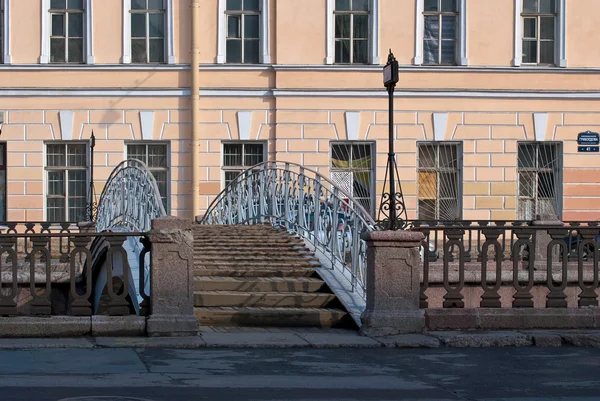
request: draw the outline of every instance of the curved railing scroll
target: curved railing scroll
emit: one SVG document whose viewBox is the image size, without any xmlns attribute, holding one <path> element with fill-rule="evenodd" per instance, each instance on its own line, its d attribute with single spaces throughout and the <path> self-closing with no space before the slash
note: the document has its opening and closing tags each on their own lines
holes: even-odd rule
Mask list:
<svg viewBox="0 0 600 401">
<path fill-rule="evenodd" d="M 204 216 L 197 218 L 200 224 L 249 224 L 266 223 L 285 228 L 307 240 L 332 262 L 332 269 L 338 269 L 348 281 L 347 289 L 365 298 L 366 278 L 366 243 L 361 237 L 362 233 L 378 229 L 376 223 L 369 213 L 350 195 L 336 186 L 329 180 L 315 171 L 296 164 L 272 161 L 255 165 L 235 178 L 212 202 Z"/>
<path fill-rule="evenodd" d="M 113 170 L 106 183 L 99 200 L 96 217 L 96 231 L 129 232 L 147 233 L 151 228 L 151 221 L 155 218 L 167 216 L 156 181 L 149 169 L 142 161 L 135 159 L 129 159 L 122 162 Z M 100 263 L 110 251 L 110 244 L 106 241 L 96 241 L 93 245 L 94 260 L 100 261 L 96 275 L 94 309 L 98 308 L 100 295 L 107 282 L 107 278 L 111 275 L 106 272 L 109 264 L 113 270 L 111 274 L 120 274 L 129 288 L 129 294 L 136 293 L 137 299 L 131 296 L 135 308 L 140 314 L 144 314 L 145 306 L 149 301 L 149 271 L 150 267 L 147 238 L 128 236 L 123 247 L 126 252 L 126 258 L 123 253 L 111 263 Z"/>
</svg>

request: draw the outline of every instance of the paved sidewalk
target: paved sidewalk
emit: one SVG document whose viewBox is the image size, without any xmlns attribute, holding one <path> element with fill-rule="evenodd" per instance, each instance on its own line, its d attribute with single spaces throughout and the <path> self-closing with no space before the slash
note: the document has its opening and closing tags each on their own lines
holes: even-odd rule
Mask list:
<svg viewBox="0 0 600 401">
<path fill-rule="evenodd" d="M 158 338 L 138 337 L 98 337 L 94 338 L 0 339 L 0 349 L 74 348 L 263 348 L 439 348 L 449 347 L 456 348 L 479 347 L 521 347 L 528 346 L 549 347 L 572 346 L 600 348 L 600 330 L 505 331 L 493 331 L 489 332 L 477 331 L 444 331 L 419 334 L 408 334 L 375 338 L 361 337 L 357 331 L 340 329 L 277 328 L 200 327 L 199 337 L 162 337 Z"/>
</svg>

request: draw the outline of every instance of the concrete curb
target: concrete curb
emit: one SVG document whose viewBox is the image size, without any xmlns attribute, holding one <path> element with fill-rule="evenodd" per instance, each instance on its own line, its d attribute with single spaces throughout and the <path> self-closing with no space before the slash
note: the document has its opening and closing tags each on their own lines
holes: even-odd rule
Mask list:
<svg viewBox="0 0 600 401">
<path fill-rule="evenodd" d="M 254 332 L 240 331 L 231 333 L 223 332 L 203 333 L 199 336 L 185 337 L 92 337 L 70 338 L 0 338 L 0 350 L 11 350 L 57 348 L 146 348 L 187 349 L 212 348 L 388 348 L 437 348 L 442 347 L 455 348 L 498 347 L 551 347 L 568 346 L 600 348 L 600 330 L 496 331 L 442 331 L 417 334 L 406 334 L 374 338 L 364 337 L 353 331 L 343 332 L 302 332 L 291 329 L 274 332 Z"/>
</svg>

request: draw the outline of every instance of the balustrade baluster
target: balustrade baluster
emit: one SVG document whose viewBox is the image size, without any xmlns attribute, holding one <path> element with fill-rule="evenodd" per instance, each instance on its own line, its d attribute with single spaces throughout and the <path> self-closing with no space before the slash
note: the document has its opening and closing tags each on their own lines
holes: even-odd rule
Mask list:
<svg viewBox="0 0 600 401">
<path fill-rule="evenodd" d="M 47 247 L 49 241 L 49 237 L 43 236 L 34 236 L 31 240 L 33 244 L 32 250 L 30 254 L 30 275 L 29 279 L 30 285 L 30 292 L 33 299 L 31 303 L 31 315 L 51 315 L 51 304 L 50 302 L 52 270 L 51 263 L 51 256 Z M 37 278 L 36 255 L 41 254 L 39 259 L 41 271 L 39 276 L 40 280 L 45 277 L 45 287 L 42 294 L 38 294 L 36 287 Z"/>
<path fill-rule="evenodd" d="M 125 236 L 111 236 L 105 237 L 110 245 L 106 255 L 107 277 L 106 289 L 109 297 L 108 314 L 112 316 L 129 315 L 129 304 L 126 299 L 129 294 L 129 265 L 126 252 L 123 247 L 123 243 L 128 238 Z M 119 294 L 115 293 L 114 287 L 118 282 L 114 282 L 113 277 L 118 278 L 112 275 L 114 271 L 121 272 L 123 277 L 122 284 L 123 291 Z"/>
<path fill-rule="evenodd" d="M 502 247 L 498 240 L 501 235 L 503 230 L 499 229 L 482 229 L 483 233 L 486 239 L 482 247 L 481 268 L 481 286 L 484 292 L 481 298 L 481 307 L 497 308 L 501 307 L 500 295 L 498 293 L 502 283 L 502 265 L 503 255 Z M 492 286 L 488 286 L 487 282 L 488 272 L 488 255 L 490 246 L 494 248 L 494 260 L 496 265 L 495 272 L 495 284 Z"/>
<path fill-rule="evenodd" d="M 568 257 L 563 256 L 568 254 L 568 249 L 564 240 L 569 230 L 561 229 L 548 229 L 548 233 L 552 239 L 548 245 L 547 250 L 547 284 L 550 291 L 547 297 L 546 307 L 551 308 L 567 308 L 567 297 L 565 292 L 568 282 Z M 553 254 L 552 250 L 556 244 L 562 250 L 561 254 L 563 255 L 561 262 L 561 282 L 558 286 L 554 284 L 553 271 Z"/>
<path fill-rule="evenodd" d="M 5 316 L 17 315 L 17 304 L 16 300 L 18 295 L 18 266 L 17 243 L 17 238 L 9 236 L 5 235 L 0 236 L 0 315 Z M 4 284 L 4 279 L 5 265 L 3 257 L 6 252 L 7 256 L 6 260 L 10 267 L 11 277 L 10 291 L 7 295 L 4 291 L 8 288 Z"/>
<path fill-rule="evenodd" d="M 464 308 L 464 297 L 462 294 L 462 290 L 464 287 L 464 269 L 465 269 L 463 253 L 463 239 L 465 231 L 461 229 L 448 229 L 444 231 L 444 243 L 443 248 L 444 252 L 443 261 L 443 284 L 446 291 L 444 297 L 443 308 Z M 455 287 L 450 284 L 450 270 L 449 266 L 450 262 L 450 256 L 451 250 L 455 247 L 457 247 L 459 251 L 459 258 L 458 283 Z"/>
<path fill-rule="evenodd" d="M 596 292 L 599 283 L 598 274 L 599 251 L 596 239 L 597 234 L 597 230 L 593 229 L 581 229 L 580 232 L 583 239 L 579 245 L 577 254 L 578 264 L 578 284 L 581 290 L 578 302 L 579 307 L 592 306 L 598 306 L 598 296 Z M 588 275 L 592 277 L 586 279 L 586 272 L 584 268 L 584 256 L 586 256 L 588 264 L 592 262 L 591 270 Z"/>
<path fill-rule="evenodd" d="M 534 308 L 533 297 L 531 293 L 534 283 L 534 275 L 535 253 L 532 238 L 535 232 L 530 229 L 524 229 L 522 230 L 514 231 L 517 237 L 517 241 L 512 245 L 513 279 L 513 286 L 517 292 L 513 296 L 512 306 L 515 308 Z M 521 286 L 519 276 L 520 271 L 519 267 L 519 263 L 523 263 L 520 257 L 522 246 L 527 254 L 522 257 L 527 256 L 527 286 Z"/>
<path fill-rule="evenodd" d="M 420 289 L 420 308 L 424 309 L 428 307 L 428 298 L 426 292 L 429 287 L 429 242 L 430 230 L 426 229 L 421 231 L 425 237 L 422 243 L 423 251 L 423 278 Z"/>
<path fill-rule="evenodd" d="M 71 315 L 78 316 L 89 316 L 92 314 L 91 303 L 88 301 L 92 293 L 93 286 L 92 279 L 92 256 L 88 246 L 91 240 L 90 236 L 78 236 L 70 238 L 73 244 L 73 249 L 70 254 L 70 291 L 72 300 L 70 308 Z M 85 294 L 79 295 L 77 289 L 77 277 L 82 274 L 85 276 Z M 76 266 L 78 259 L 83 265 L 80 272 Z"/>
</svg>

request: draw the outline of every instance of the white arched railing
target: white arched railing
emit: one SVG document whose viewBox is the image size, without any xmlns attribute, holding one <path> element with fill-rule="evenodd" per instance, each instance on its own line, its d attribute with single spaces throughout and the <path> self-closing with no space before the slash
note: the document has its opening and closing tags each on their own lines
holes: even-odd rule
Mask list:
<svg viewBox="0 0 600 401">
<path fill-rule="evenodd" d="M 266 223 L 285 228 L 305 239 L 332 262 L 332 268 L 339 271 L 347 280 L 346 290 L 365 298 L 366 278 L 366 243 L 361 237 L 362 233 L 378 229 L 376 223 L 369 213 L 350 195 L 336 186 L 329 180 L 315 171 L 296 164 L 273 161 L 259 164 L 242 173 L 227 186 L 210 205 L 205 215 L 197 218 L 199 224 L 247 224 Z"/>
</svg>

